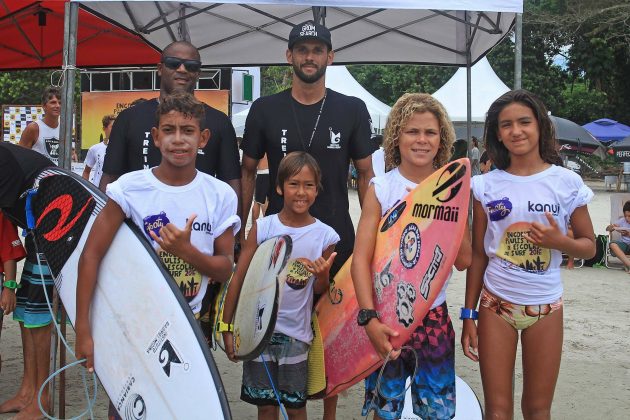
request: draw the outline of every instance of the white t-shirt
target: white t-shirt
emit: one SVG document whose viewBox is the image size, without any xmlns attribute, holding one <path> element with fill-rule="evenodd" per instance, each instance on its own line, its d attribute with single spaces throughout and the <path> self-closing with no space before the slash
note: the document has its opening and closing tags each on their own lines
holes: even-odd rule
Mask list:
<svg viewBox="0 0 630 420">
<path fill-rule="evenodd" d="M 282 290 L 282 297 L 276 320 L 275 331 L 310 344 L 313 338 L 311 324 L 311 315 L 313 307 L 313 288 L 315 276 L 310 274 L 304 267 L 298 258 L 306 258 L 312 261 L 322 256 L 325 250 L 340 241 L 339 235 L 329 226 L 316 219 L 314 223 L 299 228 L 286 226 L 279 220 L 278 215 L 274 214 L 257 220 L 257 243 L 259 244 L 272 237 L 282 235 L 289 235 L 292 240 L 292 252 L 287 268 L 287 277 L 285 285 Z"/>
<path fill-rule="evenodd" d="M 385 173 L 385 162 L 384 149 L 380 146 L 371 156 L 373 171 L 375 177 L 383 176 Z"/>
<path fill-rule="evenodd" d="M 198 171 L 193 181 L 183 186 L 170 186 L 159 181 L 153 174 L 152 169 L 147 169 L 124 174 L 116 181 L 107 185 L 107 195 L 119 205 L 127 217 L 131 219 L 144 233 L 149 240 L 175 280 L 194 313 L 198 313 L 207 288 L 208 277 L 200 273 L 188 263 L 160 249 L 148 234 L 149 230 L 159 233 L 159 229 L 170 222 L 180 229 L 184 228 L 188 218 L 193 213 L 197 215 L 192 227 L 191 242 L 198 250 L 207 255 L 214 255 L 214 241 L 229 228 L 235 233 L 240 229 L 240 219 L 236 216 L 237 198 L 233 189 L 225 183 L 211 176 Z"/>
<path fill-rule="evenodd" d="M 569 170 L 555 165 L 539 173 L 529 176 L 516 176 L 501 170 L 495 170 L 483 175 L 472 178 L 472 189 L 474 197 L 483 207 L 487 217 L 487 227 L 484 239 L 484 248 L 489 260 L 484 277 L 484 285 L 492 293 L 512 303 L 523 305 L 551 304 L 562 296 L 563 290 L 559 267 L 562 259 L 561 251 L 538 247 L 528 242 L 522 235 L 530 230 L 531 222 L 538 222 L 548 226 L 545 211 L 552 213 L 558 224 L 561 231 L 566 234 L 570 217 L 576 208 L 586 205 L 593 198 L 593 193 L 583 182 L 580 176 Z"/>
<path fill-rule="evenodd" d="M 623 228 L 630 230 L 630 224 L 626 221 L 625 217 L 622 217 L 618 219 L 618 220 L 615 224 L 620 227 Z M 630 244 L 630 236 L 628 236 L 620 235 L 620 240 L 624 242 L 625 243 Z"/>
<path fill-rule="evenodd" d="M 382 216 L 396 204 L 404 199 L 409 193 L 408 188 L 412 189 L 416 188 L 417 184 L 407 179 L 399 172 L 398 168 L 394 168 L 382 176 L 371 179 L 370 184 L 374 184 L 376 197 L 380 204 Z M 444 303 L 446 299 L 446 290 L 452 274 L 452 270 L 439 293 L 436 297 L 431 307 L 432 310 Z"/>
<path fill-rule="evenodd" d="M 480 167 L 480 152 L 478 148 L 477 147 L 473 147 L 470 152 L 471 170 L 471 175 L 473 176 L 481 174 Z"/>
<path fill-rule="evenodd" d="M 84 163 L 87 166 L 91 168 L 89 180 L 98 187 L 103 171 L 102 171 L 104 159 L 105 157 L 107 146 L 104 142 L 100 142 L 96 144 L 89 148 Z"/>
</svg>

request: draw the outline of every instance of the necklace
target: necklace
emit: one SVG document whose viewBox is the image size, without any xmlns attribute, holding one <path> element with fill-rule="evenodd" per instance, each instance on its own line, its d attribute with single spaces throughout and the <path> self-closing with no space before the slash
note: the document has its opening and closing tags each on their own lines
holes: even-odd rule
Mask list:
<svg viewBox="0 0 630 420">
<path fill-rule="evenodd" d="M 327 91 L 326 89 L 318 114 L 310 138 L 308 145 L 308 147 L 305 145 L 303 136 L 302 135 L 294 103 L 294 100 L 290 93 L 290 102 L 300 141 L 305 151 L 309 151 L 311 147 L 312 142 L 318 126 L 326 100 L 327 95 Z"/>
</svg>

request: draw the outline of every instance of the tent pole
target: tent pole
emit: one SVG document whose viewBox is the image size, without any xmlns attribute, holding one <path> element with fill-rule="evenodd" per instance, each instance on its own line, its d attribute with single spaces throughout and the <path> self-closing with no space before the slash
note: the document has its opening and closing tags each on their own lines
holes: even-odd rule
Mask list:
<svg viewBox="0 0 630 420">
<path fill-rule="evenodd" d="M 523 31 L 522 27 L 523 19 L 522 13 L 517 13 L 516 16 L 515 39 L 515 52 L 514 75 L 514 89 L 521 89 L 522 85 L 522 39 Z"/>
<path fill-rule="evenodd" d="M 59 166 L 65 169 L 71 170 L 72 129 L 73 121 L 75 74 L 74 69 L 76 62 L 76 40 L 78 17 L 78 3 L 74 2 L 67 2 L 65 7 L 64 42 L 62 68 L 63 73 L 62 99 L 62 110 L 60 124 L 60 135 Z"/>
<path fill-rule="evenodd" d="M 471 28 L 468 24 L 470 19 L 469 11 L 466 11 L 465 16 L 467 24 L 466 29 L 466 66 L 467 88 L 466 92 L 467 98 L 467 142 L 468 150 L 470 146 L 472 134 L 472 129 L 471 125 L 472 115 L 471 92 L 471 65 L 472 67 L 471 58 Z"/>
</svg>

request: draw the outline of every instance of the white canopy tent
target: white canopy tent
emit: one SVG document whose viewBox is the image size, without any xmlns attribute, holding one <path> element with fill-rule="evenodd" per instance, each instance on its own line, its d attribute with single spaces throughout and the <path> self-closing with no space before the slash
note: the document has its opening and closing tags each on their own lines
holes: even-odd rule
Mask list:
<svg viewBox="0 0 630 420">
<path fill-rule="evenodd" d="M 287 64 L 284 55 L 290 30 L 293 25 L 311 19 L 323 22 L 331 31 L 337 64 L 360 62 L 445 64 L 467 66 L 467 51 L 473 64 L 507 34 L 512 26 L 516 13 L 522 13 L 523 0 L 245 0 L 232 0 L 213 2 L 195 0 L 181 1 L 159 1 L 137 0 L 118 1 L 96 0 L 72 0 L 79 2 L 83 8 L 138 35 L 149 43 L 161 49 L 175 40 L 187 39 L 199 48 L 204 62 L 216 66 Z"/>
<path fill-rule="evenodd" d="M 380 130 L 384 129 L 391 107 L 377 99 L 354 79 L 345 66 L 329 66 L 327 69 L 325 83 L 327 87 L 345 95 L 357 97 L 361 99 L 365 103 L 371 118 L 373 129 Z M 237 135 L 242 137 L 249 108 L 232 115 L 232 123 L 235 129 Z"/>
<path fill-rule="evenodd" d="M 244 0 L 226 0 L 222 2 L 131 0 L 124 1 L 96 0 L 71 0 L 66 6 L 64 41 L 64 71 L 69 69 L 62 94 L 63 106 L 61 129 L 60 162 L 63 167 L 70 167 L 71 115 L 75 74 L 78 7 L 137 34 L 151 45 L 161 49 L 173 41 L 185 39 L 198 46 L 204 63 L 220 66 L 285 64 L 284 54 L 290 29 L 294 25 L 310 19 L 323 23 L 331 30 L 337 63 L 409 63 L 440 64 L 470 67 L 506 36 L 523 10 L 523 0 L 248 0 L 247 4 L 239 4 Z"/>
<path fill-rule="evenodd" d="M 485 57 L 472 66 L 471 72 L 471 122 L 485 122 L 486 114 L 492 102 L 510 89 L 495 73 L 487 59 Z M 467 86 L 467 77 L 465 68 L 461 68 L 439 89 L 432 96 L 440 101 L 446 109 L 452 122 L 467 122 L 466 92 Z"/>
</svg>

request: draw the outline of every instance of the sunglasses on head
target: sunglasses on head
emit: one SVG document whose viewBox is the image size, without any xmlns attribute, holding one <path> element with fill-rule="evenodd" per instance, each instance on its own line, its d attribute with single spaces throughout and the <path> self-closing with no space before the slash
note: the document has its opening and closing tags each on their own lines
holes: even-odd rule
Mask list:
<svg viewBox="0 0 630 420">
<path fill-rule="evenodd" d="M 191 60 L 181 59 L 176 57 L 164 56 L 161 61 L 166 67 L 173 70 L 177 69 L 183 64 L 187 71 L 195 73 L 200 71 L 201 67 L 201 62 L 197 60 Z"/>
</svg>

